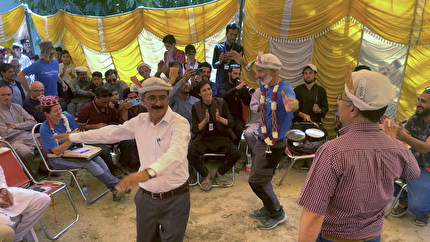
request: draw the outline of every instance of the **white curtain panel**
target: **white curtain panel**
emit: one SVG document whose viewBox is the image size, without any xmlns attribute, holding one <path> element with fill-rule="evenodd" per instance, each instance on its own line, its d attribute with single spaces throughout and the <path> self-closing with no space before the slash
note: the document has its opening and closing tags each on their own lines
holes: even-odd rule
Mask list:
<svg viewBox="0 0 430 242">
<path fill-rule="evenodd" d="M 397 112 L 397 108 L 400 91 L 402 84 L 407 54 L 408 54 L 408 50 L 407 46 L 383 42 L 373 33 L 366 29 L 363 32 L 362 41 L 358 61 L 358 65 L 365 65 L 370 67 L 374 71 L 385 74 L 389 78 L 396 90 L 396 97 L 389 105 L 385 113 L 393 119 Z"/>
<path fill-rule="evenodd" d="M 270 52 L 279 58 L 283 65 L 280 74 L 281 79 L 286 81 L 294 88 L 299 85 L 304 83 L 302 73 L 303 68 L 308 64 L 312 62 L 314 40 L 313 38 L 307 41 L 294 43 L 285 43 L 277 42 L 274 40 L 270 40 Z"/>
<path fill-rule="evenodd" d="M 157 70 L 158 62 L 164 58 L 164 53 L 166 50 L 162 41 L 162 40 L 144 29 L 138 36 L 138 41 L 140 48 L 142 58 L 144 63 L 149 64 L 151 67 L 151 77 L 152 75 L 153 77 Z"/>
<path fill-rule="evenodd" d="M 205 40 L 204 39 L 205 51 L 205 56 L 206 62 L 210 63 L 212 65 L 213 54 L 215 45 L 217 45 L 217 44 L 225 41 L 226 39 L 225 29 L 222 29 L 222 30 L 218 32 L 209 38 Z M 216 76 L 216 68 L 215 70 L 212 66 L 212 71 L 210 80 L 214 82 L 215 82 Z"/>
<path fill-rule="evenodd" d="M 103 53 L 97 52 L 81 44 L 85 57 L 91 73 L 95 72 L 93 71 L 98 71 L 102 73 L 104 78 L 104 73 L 109 69 L 113 69 L 114 67 L 110 53 Z"/>
</svg>

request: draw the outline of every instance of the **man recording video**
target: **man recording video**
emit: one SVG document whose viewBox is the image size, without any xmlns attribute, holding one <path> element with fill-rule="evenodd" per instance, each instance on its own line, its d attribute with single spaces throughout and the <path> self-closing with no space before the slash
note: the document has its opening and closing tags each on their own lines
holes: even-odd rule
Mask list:
<svg viewBox="0 0 430 242">
<path fill-rule="evenodd" d="M 235 124 L 233 131 L 237 138 L 236 146 L 239 144 L 241 137 L 245 124 L 242 113 L 242 105 L 241 101 L 247 106 L 249 106 L 251 100 L 251 96 L 254 90 L 255 89 L 249 89 L 246 82 L 240 80 L 241 69 L 239 65 L 234 64 L 229 66 L 228 75 L 229 81 L 224 83 L 220 85 L 219 97 L 222 97 L 225 101 L 233 117 Z"/>
</svg>

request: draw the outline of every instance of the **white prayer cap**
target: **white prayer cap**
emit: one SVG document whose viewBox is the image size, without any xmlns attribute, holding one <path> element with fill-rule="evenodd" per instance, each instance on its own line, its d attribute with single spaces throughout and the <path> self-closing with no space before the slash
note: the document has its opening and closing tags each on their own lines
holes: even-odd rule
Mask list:
<svg viewBox="0 0 430 242">
<path fill-rule="evenodd" d="M 88 68 L 83 66 L 79 66 L 75 68 L 75 71 L 78 72 L 82 72 L 87 73 L 88 72 Z"/>
<path fill-rule="evenodd" d="M 162 79 L 157 77 L 151 77 L 147 79 L 142 83 L 142 87 L 138 89 L 138 92 L 143 95 L 147 92 L 151 91 L 160 90 L 165 90 L 169 92 L 172 90 L 172 86 L 168 83 Z"/>
</svg>

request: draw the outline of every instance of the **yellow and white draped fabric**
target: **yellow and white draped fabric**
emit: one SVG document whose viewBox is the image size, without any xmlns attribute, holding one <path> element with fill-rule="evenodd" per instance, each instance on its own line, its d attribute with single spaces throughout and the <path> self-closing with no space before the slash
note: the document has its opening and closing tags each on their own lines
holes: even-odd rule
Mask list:
<svg viewBox="0 0 430 242">
<path fill-rule="evenodd" d="M 23 6 L 20 6 L 6 13 L 0 15 L 0 46 L 7 47 L 11 47 L 14 42 L 19 42 L 20 39 L 24 38 L 27 32 L 27 26 L 25 22 L 25 12 Z"/>
</svg>

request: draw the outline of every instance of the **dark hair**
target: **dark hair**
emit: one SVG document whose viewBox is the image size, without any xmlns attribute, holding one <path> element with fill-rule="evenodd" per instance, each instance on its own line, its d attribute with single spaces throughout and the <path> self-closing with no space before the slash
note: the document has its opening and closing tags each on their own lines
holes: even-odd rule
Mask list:
<svg viewBox="0 0 430 242">
<path fill-rule="evenodd" d="M 108 96 L 112 96 L 111 90 L 110 92 L 106 87 L 100 86 L 98 86 L 95 90 L 95 92 L 94 92 L 97 98 L 101 98 L 103 96 L 107 94 Z"/>
<path fill-rule="evenodd" d="M 235 69 L 239 69 L 242 67 L 240 65 L 236 64 L 231 64 L 229 67 L 228 72 L 232 72 L 234 68 Z"/>
<path fill-rule="evenodd" d="M 182 64 L 180 62 L 176 61 L 171 61 L 170 63 L 169 61 L 168 67 L 170 68 L 174 66 L 179 66 L 181 69 L 182 71 Z"/>
<path fill-rule="evenodd" d="M 33 58 L 36 62 L 39 58 L 39 55 L 32 55 L 30 58 L 30 60 L 33 60 Z"/>
<path fill-rule="evenodd" d="M 98 71 L 96 71 L 92 73 L 93 78 L 95 76 L 96 76 L 102 79 L 103 79 L 102 73 Z"/>
<path fill-rule="evenodd" d="M 378 122 L 380 119 L 384 114 L 388 106 L 386 106 L 380 109 L 376 110 L 361 111 L 360 109 L 361 116 L 367 119 L 372 122 Z"/>
<path fill-rule="evenodd" d="M 105 74 L 105 78 L 106 78 L 111 75 L 114 74 L 115 74 L 116 77 L 118 77 L 117 71 L 114 69 L 110 69 L 106 71 Z"/>
<path fill-rule="evenodd" d="M 55 51 L 63 52 L 61 51 L 63 51 L 62 47 L 55 47 Z"/>
<path fill-rule="evenodd" d="M 229 29 L 235 30 L 239 30 L 240 32 L 240 30 L 239 26 L 235 23 L 229 23 L 226 27 L 226 33 L 228 33 Z"/>
<path fill-rule="evenodd" d="M 210 71 L 212 71 L 212 67 L 210 63 L 206 62 L 201 62 L 198 66 L 198 68 L 205 67 L 209 67 L 210 69 Z"/>
<path fill-rule="evenodd" d="M 133 93 L 139 93 L 137 91 L 133 91 L 133 92 L 129 89 L 131 88 L 128 88 L 124 89 L 123 93 L 123 97 L 124 99 L 127 98 L 128 94 Z"/>
<path fill-rule="evenodd" d="M 190 44 L 186 46 L 185 49 L 185 53 L 187 54 L 191 51 L 192 51 L 196 52 L 196 48 L 192 45 Z"/>
<path fill-rule="evenodd" d="M 20 42 L 23 46 L 24 43 L 29 43 L 31 42 L 27 39 L 21 39 Z"/>
<path fill-rule="evenodd" d="M 352 71 L 354 72 L 362 70 L 367 70 L 372 71 L 371 68 L 365 65 L 359 65 Z"/>
<path fill-rule="evenodd" d="M 42 113 L 50 113 L 52 109 L 53 106 L 44 106 L 38 105 L 36 108 Z"/>
<path fill-rule="evenodd" d="M 61 53 L 60 58 L 61 58 L 63 54 L 68 54 L 70 57 L 70 62 L 73 63 L 73 61 L 72 57 L 69 52 L 68 50 L 63 50 Z"/>
<path fill-rule="evenodd" d="M 4 84 L 0 84 L 0 88 L 4 87 L 8 87 L 12 92 L 13 94 L 13 88 L 9 85 L 5 83 Z"/>
<path fill-rule="evenodd" d="M 2 77 L 1 72 L 6 72 L 10 69 L 14 69 L 14 66 L 12 64 L 6 63 L 4 63 L 0 65 L 0 74 Z"/>
<path fill-rule="evenodd" d="M 167 35 L 163 38 L 162 42 L 165 43 L 169 44 L 173 45 L 171 44 L 176 44 L 176 41 L 174 36 L 170 34 L 168 35 Z"/>
<path fill-rule="evenodd" d="M 209 84 L 212 89 L 212 82 L 205 80 L 201 80 L 203 81 L 198 82 L 196 86 L 196 90 L 199 95 L 201 89 L 204 85 Z"/>
</svg>

